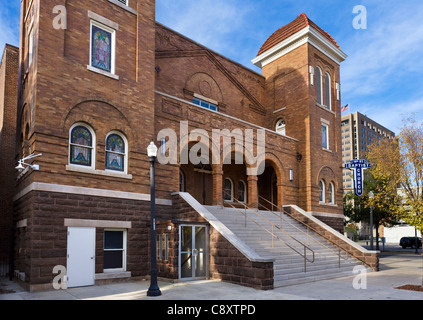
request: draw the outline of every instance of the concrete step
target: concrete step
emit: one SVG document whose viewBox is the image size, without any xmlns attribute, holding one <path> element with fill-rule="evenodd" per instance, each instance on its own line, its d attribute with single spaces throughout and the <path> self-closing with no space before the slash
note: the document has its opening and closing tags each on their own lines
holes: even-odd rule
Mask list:
<svg viewBox="0 0 423 320">
<path fill-rule="evenodd" d="M 339 267 L 339 262 L 338 249 L 333 245 L 311 231 L 307 232 L 307 228 L 285 214 L 282 214 L 283 219 L 267 211 L 259 211 L 260 217 L 252 212 L 247 211 L 247 224 L 245 227 L 245 216 L 233 208 L 224 208 L 207 206 L 206 208 L 218 219 L 230 229 L 240 239 L 263 258 L 270 258 L 274 259 L 274 287 L 284 286 L 352 275 L 354 267 L 362 264 L 356 259 L 349 256 L 347 260 L 341 258 L 341 267 Z M 315 261 L 306 263 L 307 272 L 304 272 L 304 257 L 298 253 L 303 254 L 304 250 L 303 243 L 314 251 L 314 255 Z M 273 230 L 277 236 L 287 243 L 278 240 L 262 228 L 272 231 L 272 223 L 277 226 L 282 225 L 282 232 L 273 225 Z M 307 249 L 307 257 L 312 261 L 312 253 Z M 342 253 L 342 257 L 346 257 L 346 253 Z M 297 239 L 301 244 L 291 238 Z M 252 221 L 256 221 L 261 227 Z M 293 248 L 299 252 L 295 252 Z M 263 217 L 268 220 L 263 220 Z"/>
</svg>

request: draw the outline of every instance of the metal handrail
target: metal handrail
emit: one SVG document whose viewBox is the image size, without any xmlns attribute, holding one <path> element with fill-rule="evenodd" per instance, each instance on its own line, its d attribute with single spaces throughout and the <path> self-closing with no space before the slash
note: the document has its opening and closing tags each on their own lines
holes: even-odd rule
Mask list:
<svg viewBox="0 0 423 320">
<path fill-rule="evenodd" d="M 307 272 L 306 261 L 308 261 L 312 264 L 315 260 L 315 254 L 314 250 L 313 250 L 291 235 L 260 214 L 248 206 L 244 203 L 236 199 L 228 192 L 222 189 L 222 192 L 227 194 L 231 196 L 232 201 L 236 200 L 234 201 L 244 207 L 244 212 L 231 204 L 232 203 L 224 202 L 245 216 L 245 228 L 247 223 L 247 219 L 251 220 L 261 228 L 272 235 L 272 247 L 274 237 L 304 258 L 304 272 Z M 300 244 L 304 249 L 304 254 L 303 254 L 293 247 L 288 243 L 284 240 L 277 236 L 274 232 L 274 228 L 275 228 L 284 233 L 292 239 Z M 246 212 L 247 208 L 249 210 L 262 219 L 265 220 L 272 225 L 272 232 L 253 219 L 247 216 Z M 307 249 L 312 253 L 312 259 L 307 258 Z"/>
<path fill-rule="evenodd" d="M 296 226 L 285 219 L 282 218 L 282 213 L 289 215 L 291 218 L 303 225 L 307 228 L 307 231 L 309 229 L 313 231 L 326 240 L 331 243 L 338 247 L 338 252 L 337 252 L 332 248 L 328 246 L 324 243 L 315 238 L 313 238 L 313 240 L 319 243 L 338 255 L 339 269 L 340 267 L 340 262 L 341 258 L 347 262 L 348 258 L 351 254 L 345 251 L 342 251 L 347 255 L 344 258 L 341 254 L 342 249 L 337 246 L 336 243 L 331 240 L 324 235 L 322 234 L 316 229 L 310 226 L 306 225 L 301 221 L 293 216 L 291 216 L 281 207 L 275 204 L 270 201 L 259 195 L 258 196 L 259 198 L 265 201 L 271 205 L 273 209 L 275 206 L 278 210 L 280 219 L 283 220 L 303 233 L 305 233 L 304 231 L 300 229 Z M 272 210 L 270 210 L 263 205 L 259 203 L 257 204 L 260 205 L 266 209 L 266 210 L 271 212 L 275 215 L 277 216 L 277 214 Z M 307 232 L 307 236 L 308 238 L 308 234 Z"/>
</svg>

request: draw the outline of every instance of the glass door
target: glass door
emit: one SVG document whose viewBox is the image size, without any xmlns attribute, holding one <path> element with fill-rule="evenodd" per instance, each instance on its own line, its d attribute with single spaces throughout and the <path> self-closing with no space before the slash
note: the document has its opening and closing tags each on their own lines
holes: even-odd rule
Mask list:
<svg viewBox="0 0 423 320">
<path fill-rule="evenodd" d="M 207 235 L 207 226 L 180 225 L 180 239 L 179 262 L 179 275 L 181 279 L 189 280 L 192 279 L 205 278 L 207 275 Z"/>
</svg>

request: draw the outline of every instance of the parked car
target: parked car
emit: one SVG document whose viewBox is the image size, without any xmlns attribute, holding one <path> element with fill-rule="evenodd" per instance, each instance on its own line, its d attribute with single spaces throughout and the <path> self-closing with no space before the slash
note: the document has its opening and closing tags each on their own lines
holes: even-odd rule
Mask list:
<svg viewBox="0 0 423 320">
<path fill-rule="evenodd" d="M 404 249 L 408 247 L 415 248 L 416 242 L 416 237 L 402 237 L 400 240 L 400 241 L 399 245 Z M 418 249 L 422 247 L 422 238 L 418 237 L 417 238 Z"/>
</svg>

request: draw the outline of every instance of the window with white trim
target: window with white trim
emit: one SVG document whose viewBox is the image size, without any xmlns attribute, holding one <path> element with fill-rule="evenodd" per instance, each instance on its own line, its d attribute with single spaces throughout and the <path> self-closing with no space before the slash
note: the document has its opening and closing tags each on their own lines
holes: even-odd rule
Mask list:
<svg viewBox="0 0 423 320">
<path fill-rule="evenodd" d="M 233 200 L 233 184 L 231 179 L 227 178 L 224 181 L 223 189 L 224 191 L 224 200 L 232 202 Z"/>
<path fill-rule="evenodd" d="M 321 203 L 325 203 L 325 184 L 323 180 L 320 180 L 319 183 L 319 202 Z"/>
<path fill-rule="evenodd" d="M 280 134 L 282 135 L 286 135 L 286 126 L 285 121 L 284 119 L 280 119 L 276 122 L 276 126 L 275 131 Z"/>
<path fill-rule="evenodd" d="M 325 76 L 325 85 L 324 83 L 325 91 L 325 97 L 324 106 L 328 108 L 329 110 L 333 110 L 332 109 L 331 103 L 332 105 L 331 96 L 331 80 L 330 76 L 326 71 Z"/>
<path fill-rule="evenodd" d="M 330 182 L 329 185 L 328 194 L 329 198 L 329 202 L 330 204 L 334 204 L 335 202 L 335 191 L 333 182 Z"/>
<path fill-rule="evenodd" d="M 240 180 L 238 183 L 238 201 L 245 203 L 246 203 L 247 199 L 247 190 L 246 183 L 244 181 Z"/>
<path fill-rule="evenodd" d="M 193 103 L 205 108 L 213 111 L 217 111 L 218 110 L 217 106 L 209 102 L 204 101 L 204 100 L 199 99 L 195 97 L 194 96 L 192 101 Z"/>
<path fill-rule="evenodd" d="M 35 27 L 31 26 L 28 36 L 28 68 L 30 67 L 33 61 L 34 51 L 34 28 Z"/>
<path fill-rule="evenodd" d="M 69 135 L 69 164 L 74 165 L 95 168 L 95 134 L 92 128 L 87 125 L 83 123 L 76 123 L 70 128 Z"/>
<path fill-rule="evenodd" d="M 90 25 L 90 57 L 89 66 L 104 72 L 112 74 L 115 74 L 115 52 L 116 34 L 115 30 L 100 23 L 94 20 L 91 20 Z"/>
<path fill-rule="evenodd" d="M 323 97 L 322 78 L 322 72 L 320 68 L 321 67 L 316 67 L 315 71 L 316 79 L 316 100 L 317 104 L 322 105 L 323 103 Z"/>
<path fill-rule="evenodd" d="M 126 271 L 126 245 L 127 231 L 125 230 L 110 229 L 104 231 L 104 243 L 103 264 L 103 268 L 105 272 L 119 271 Z"/>
<path fill-rule="evenodd" d="M 321 128 L 322 148 L 328 150 L 329 150 L 329 127 L 327 124 L 323 123 L 321 124 Z"/>
<path fill-rule="evenodd" d="M 181 192 L 185 192 L 185 177 L 183 171 L 180 170 L 179 173 L 179 191 Z"/>
<path fill-rule="evenodd" d="M 115 131 L 111 131 L 106 137 L 106 145 L 105 150 L 106 154 L 105 161 L 106 159 L 105 168 L 107 170 L 119 171 L 127 174 L 128 160 L 128 143 L 126 138 L 122 133 Z"/>
</svg>

